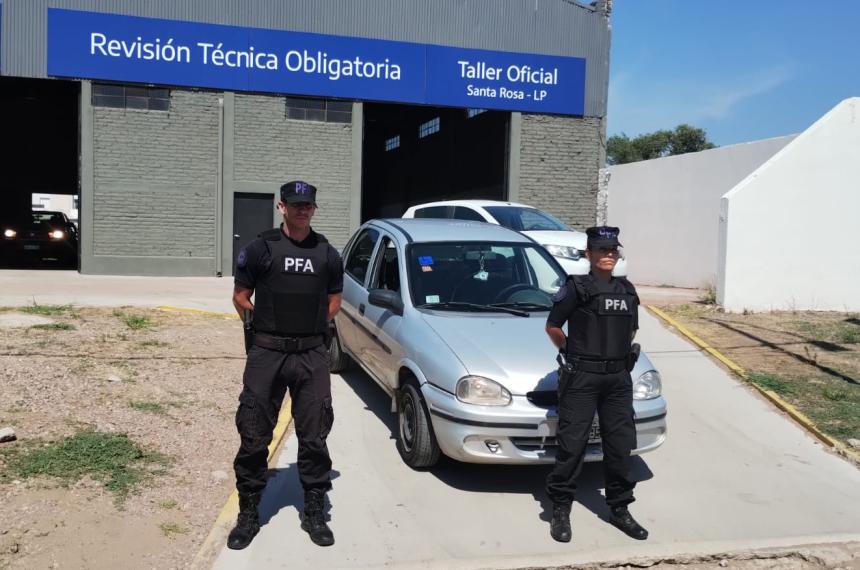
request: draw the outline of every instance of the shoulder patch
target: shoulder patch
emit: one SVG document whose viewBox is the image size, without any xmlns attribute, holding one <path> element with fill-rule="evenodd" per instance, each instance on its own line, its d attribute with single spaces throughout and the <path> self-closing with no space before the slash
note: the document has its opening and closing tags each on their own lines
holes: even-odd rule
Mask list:
<svg viewBox="0 0 860 570">
<path fill-rule="evenodd" d="M 243 247 L 240 251 L 237 260 L 237 267 L 241 268 L 245 268 L 247 264 L 248 257 L 246 247 Z"/>
<path fill-rule="evenodd" d="M 553 303 L 557 303 L 563 300 L 567 295 L 567 284 L 563 284 L 558 290 L 552 297 Z"/>
</svg>

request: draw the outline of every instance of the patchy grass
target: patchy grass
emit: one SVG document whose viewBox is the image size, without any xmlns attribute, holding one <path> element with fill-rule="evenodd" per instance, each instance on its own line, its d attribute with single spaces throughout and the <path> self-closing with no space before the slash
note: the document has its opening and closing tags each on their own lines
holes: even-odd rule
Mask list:
<svg viewBox="0 0 860 570">
<path fill-rule="evenodd" d="M 174 509 L 178 504 L 176 500 L 170 499 L 166 499 L 168 500 L 164 500 L 159 503 L 159 507 L 166 510 Z"/>
<path fill-rule="evenodd" d="M 170 346 L 170 343 L 157 340 L 146 340 L 148 341 L 143 341 L 138 344 L 143 347 L 166 347 Z"/>
<path fill-rule="evenodd" d="M 50 323 L 46 324 L 42 324 L 32 325 L 29 329 L 44 330 L 61 330 L 63 331 L 76 330 L 76 326 L 66 323 Z"/>
<path fill-rule="evenodd" d="M 129 405 L 131 408 L 139 411 L 151 413 L 158 415 L 166 415 L 167 411 L 166 407 L 160 403 L 152 401 L 140 401 L 130 400 Z"/>
<path fill-rule="evenodd" d="M 781 395 L 793 394 L 794 392 L 791 381 L 776 375 L 763 373 L 748 373 L 748 377 L 751 382 L 767 390 L 769 390 Z"/>
<path fill-rule="evenodd" d="M 716 305 L 717 299 L 716 289 L 714 284 L 708 283 L 703 286 L 701 291 L 700 298 L 700 302 L 706 305 Z"/>
<path fill-rule="evenodd" d="M 138 330 L 149 328 L 153 326 L 153 323 L 151 318 L 147 316 L 126 313 L 122 311 L 114 311 L 113 315 L 117 317 L 124 322 L 129 329 Z"/>
<path fill-rule="evenodd" d="M 40 305 L 34 302 L 32 305 L 19 309 L 25 313 L 46 316 L 56 316 L 68 314 L 73 312 L 72 305 Z"/>
<path fill-rule="evenodd" d="M 670 315 L 712 346 L 748 371 L 749 380 L 759 386 L 777 393 L 811 419 L 820 430 L 838 439 L 860 438 L 860 341 L 860 321 L 854 316 L 836 312 L 815 312 L 793 311 L 762 313 L 725 313 L 717 306 L 689 304 L 661 307 Z"/>
<path fill-rule="evenodd" d="M 188 528 L 183 527 L 176 523 L 172 522 L 164 522 L 158 525 L 163 535 L 164 536 L 172 539 L 181 534 L 187 534 L 190 532 Z"/>
<path fill-rule="evenodd" d="M 76 481 L 88 476 L 103 483 L 114 495 L 119 504 L 139 485 L 154 474 L 146 468 L 153 465 L 165 465 L 169 462 L 164 455 L 144 449 L 124 434 L 110 434 L 86 429 L 60 441 L 24 450 L 9 459 L 7 469 L 20 478 L 43 476 L 57 478 L 67 483 Z"/>
</svg>

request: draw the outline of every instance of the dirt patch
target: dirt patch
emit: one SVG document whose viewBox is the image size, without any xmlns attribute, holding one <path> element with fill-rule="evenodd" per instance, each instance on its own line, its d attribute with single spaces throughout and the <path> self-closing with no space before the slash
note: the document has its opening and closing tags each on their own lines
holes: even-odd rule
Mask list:
<svg viewBox="0 0 860 570">
<path fill-rule="evenodd" d="M 746 370 L 751 380 L 762 387 L 777 393 L 813 420 L 817 427 L 829 435 L 845 443 L 850 439 L 860 439 L 860 321 L 855 314 L 828 312 L 780 312 L 753 314 L 731 314 L 722 312 L 718 307 L 697 304 L 660 307 L 669 315 Z"/>
<path fill-rule="evenodd" d="M 182 568 L 188 565 L 234 486 L 231 462 L 239 443 L 233 422 L 244 362 L 241 325 L 236 319 L 169 313 L 137 308 L 91 309 L 68 308 L 45 312 L 54 326 L 0 329 L 0 426 L 14 426 L 19 440 L 0 445 L 0 568 Z M 15 458 L 78 434 L 125 434 L 141 448 L 167 459 L 132 488 L 127 497 L 121 497 L 99 477 L 70 481 L 36 474 L 24 477 L 12 468 Z M 2 310 L 7 316 L 19 311 Z"/>
</svg>

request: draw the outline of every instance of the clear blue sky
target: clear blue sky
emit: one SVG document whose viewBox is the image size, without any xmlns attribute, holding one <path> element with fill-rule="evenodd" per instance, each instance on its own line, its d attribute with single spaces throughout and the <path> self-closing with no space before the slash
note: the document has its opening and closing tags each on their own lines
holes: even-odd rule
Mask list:
<svg viewBox="0 0 860 570">
<path fill-rule="evenodd" d="M 706 129 L 710 139 L 720 146 L 801 132 L 843 99 L 860 95 L 860 0 L 758 0 L 736 1 L 696 0 L 614 0 L 613 4 L 608 117 L 608 135 L 625 133 L 631 137 L 660 129 L 670 129 L 683 122 Z"/>
</svg>

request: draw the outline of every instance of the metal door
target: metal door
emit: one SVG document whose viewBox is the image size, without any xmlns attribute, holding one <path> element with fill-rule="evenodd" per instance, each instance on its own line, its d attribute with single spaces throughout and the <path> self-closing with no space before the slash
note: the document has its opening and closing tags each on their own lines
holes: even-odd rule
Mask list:
<svg viewBox="0 0 860 570">
<path fill-rule="evenodd" d="M 239 252 L 246 245 L 254 239 L 262 232 L 272 228 L 273 224 L 274 194 L 235 193 L 233 207 L 233 273 L 235 274 L 236 264 Z"/>
</svg>

